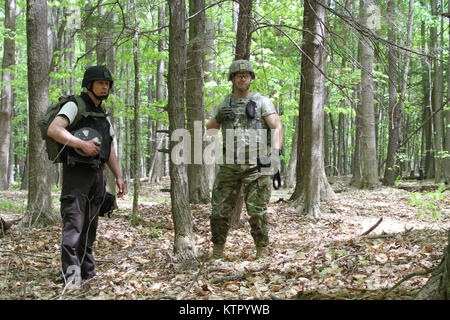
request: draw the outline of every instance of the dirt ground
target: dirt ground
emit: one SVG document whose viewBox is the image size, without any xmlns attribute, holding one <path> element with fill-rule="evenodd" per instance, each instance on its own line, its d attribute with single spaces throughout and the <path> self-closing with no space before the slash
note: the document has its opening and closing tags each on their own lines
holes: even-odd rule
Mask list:
<svg viewBox="0 0 450 320">
<path fill-rule="evenodd" d="M 83 283 L 80 289 L 66 291 L 60 276 L 60 247 L 61 225 L 30 230 L 14 226 L 4 236 L 0 236 L 0 299 L 42 299 L 46 300 L 99 299 L 303 299 L 352 299 L 356 300 L 393 299 L 410 299 L 427 280 L 428 275 L 414 276 L 386 295 L 381 295 L 406 276 L 426 271 L 438 265 L 447 242 L 447 231 L 450 225 L 450 191 L 420 191 L 425 182 L 404 183 L 410 190 L 383 187 L 376 190 L 358 190 L 346 187 L 344 183 L 335 183 L 336 198 L 322 204 L 322 219 L 312 220 L 301 215 L 287 202 L 292 190 L 273 191 L 269 208 L 271 244 L 268 257 L 257 261 L 246 213 L 242 213 L 242 226 L 230 231 L 226 246 L 226 259 L 208 263 L 212 248 L 209 223 L 210 205 L 191 205 L 200 265 L 190 270 L 183 270 L 172 253 L 173 231 L 169 193 L 160 190 L 170 186 L 166 178 L 159 186 L 143 183 L 140 201 L 140 224 L 134 228 L 130 223 L 132 192 L 125 198 L 118 201 L 119 210 L 115 211 L 111 219 L 100 218 L 95 249 L 97 277 Z M 22 191 L 0 191 L 0 216 L 7 221 L 20 217 L 25 207 L 26 193 Z M 54 192 L 55 209 L 59 207 L 59 193 Z M 367 235 L 361 236 L 381 219 L 381 223 Z"/>
</svg>

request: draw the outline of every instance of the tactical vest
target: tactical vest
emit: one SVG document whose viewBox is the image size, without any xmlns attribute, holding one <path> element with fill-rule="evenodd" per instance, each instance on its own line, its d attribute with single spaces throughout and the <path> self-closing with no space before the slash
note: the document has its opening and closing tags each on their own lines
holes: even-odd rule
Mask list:
<svg viewBox="0 0 450 320">
<path fill-rule="evenodd" d="M 81 114 L 80 118 L 73 127 L 70 128 L 71 133 L 81 128 L 85 127 L 89 127 L 94 129 L 98 131 L 102 138 L 102 142 L 100 148 L 100 152 L 98 156 L 99 160 L 103 163 L 108 161 L 110 155 L 112 138 L 110 134 L 110 124 L 106 117 L 106 113 L 102 107 L 95 107 L 86 93 L 82 93 L 81 98 L 77 101 L 82 100 L 85 105 L 85 112 Z M 64 148 L 68 150 L 62 155 L 67 159 L 68 153 L 72 159 L 75 158 L 75 159 L 80 158 L 80 163 L 87 163 L 86 158 L 83 159 L 82 156 L 78 155 L 72 148 Z"/>
<path fill-rule="evenodd" d="M 256 164 L 258 155 L 265 154 L 266 156 L 271 149 L 271 134 L 270 129 L 267 125 L 262 116 L 262 95 L 259 93 L 252 93 L 245 98 L 236 98 L 233 94 L 229 94 L 223 102 L 222 107 L 230 106 L 237 117 L 232 121 L 225 121 L 222 123 L 223 149 L 223 163 L 230 164 L 231 160 L 235 164 Z M 253 119 L 248 116 L 246 112 L 247 104 L 253 101 L 255 105 L 255 114 Z"/>
</svg>

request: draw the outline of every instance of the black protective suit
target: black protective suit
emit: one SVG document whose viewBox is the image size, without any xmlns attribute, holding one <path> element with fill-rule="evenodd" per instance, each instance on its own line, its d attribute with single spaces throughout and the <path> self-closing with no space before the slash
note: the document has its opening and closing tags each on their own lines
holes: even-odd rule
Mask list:
<svg viewBox="0 0 450 320">
<path fill-rule="evenodd" d="M 90 116 L 80 120 L 75 126 L 74 130 L 84 127 L 90 127 L 96 129 L 102 136 L 102 142 L 100 154 L 101 165 L 97 168 L 86 164 L 77 164 L 71 167 L 65 162 L 63 166 L 63 182 L 61 196 L 61 214 L 64 226 L 62 230 L 61 253 L 62 271 L 66 282 L 77 269 L 81 274 L 81 279 L 87 279 L 95 276 L 95 262 L 92 250 L 93 244 L 96 238 L 99 210 L 105 198 L 105 168 L 104 163 L 108 161 L 111 147 L 110 123 L 103 117 L 95 118 Z M 86 92 L 81 95 L 86 104 L 86 108 L 93 112 L 100 112 L 100 107 L 96 107 Z M 68 151 L 74 154 L 73 150 Z"/>
</svg>

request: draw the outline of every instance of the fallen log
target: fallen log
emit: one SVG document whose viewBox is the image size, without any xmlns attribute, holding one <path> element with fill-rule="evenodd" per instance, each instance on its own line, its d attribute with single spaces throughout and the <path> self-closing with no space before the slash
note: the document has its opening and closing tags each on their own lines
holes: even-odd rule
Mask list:
<svg viewBox="0 0 450 320">
<path fill-rule="evenodd" d="M 432 185 L 420 185 L 416 186 L 410 185 L 401 185 L 397 186 L 398 189 L 407 190 L 405 191 L 412 192 L 426 192 L 435 191 L 439 189 L 439 186 L 434 184 Z M 442 191 L 450 190 L 450 186 L 448 186 L 447 188 Z"/>
</svg>

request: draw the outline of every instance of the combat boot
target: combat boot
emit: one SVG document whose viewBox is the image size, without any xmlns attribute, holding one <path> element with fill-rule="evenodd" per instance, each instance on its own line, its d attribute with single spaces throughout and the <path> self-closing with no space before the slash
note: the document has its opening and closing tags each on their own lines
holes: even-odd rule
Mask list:
<svg viewBox="0 0 450 320">
<path fill-rule="evenodd" d="M 268 248 L 266 247 L 261 247 L 257 246 L 256 249 L 256 259 L 261 259 L 266 257 L 268 252 Z"/>
<path fill-rule="evenodd" d="M 213 251 L 211 258 L 211 260 L 215 260 L 222 259 L 224 256 L 224 244 L 214 244 Z"/>
</svg>

